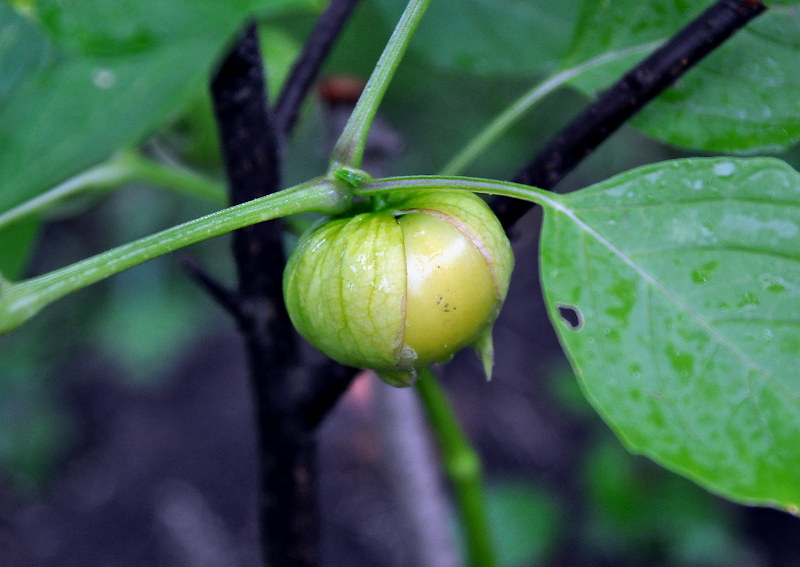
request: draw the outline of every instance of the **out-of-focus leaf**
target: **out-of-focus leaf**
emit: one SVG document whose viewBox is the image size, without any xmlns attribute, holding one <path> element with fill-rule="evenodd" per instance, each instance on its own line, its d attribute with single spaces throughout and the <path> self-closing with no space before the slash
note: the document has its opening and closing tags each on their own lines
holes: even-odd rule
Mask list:
<svg viewBox="0 0 800 567">
<path fill-rule="evenodd" d="M 35 74 L 28 73 L 3 101 L 0 112 L 0 210 L 4 210 L 37 194 L 68 176 L 102 160 L 120 147 L 137 142 L 155 130 L 194 97 L 208 79 L 217 58 L 246 19 L 256 12 L 277 13 L 309 4 L 309 0 L 283 0 L 265 3 L 260 0 L 239 0 L 224 2 L 213 0 L 114 0 L 65 1 L 43 0 L 36 5 L 44 27 L 63 51 Z M 41 47 L 35 37 L 39 32 L 31 27 L 14 24 L 21 34 L 16 44 L 14 60 L 31 61 Z M 5 9 L 0 16 L 17 21 L 17 16 Z M 13 71 L 15 67 L 5 64 L 0 70 Z M 0 85 L 11 79 L 0 77 Z"/>
<path fill-rule="evenodd" d="M 121 55 L 152 50 L 166 43 L 190 37 L 206 37 L 213 42 L 227 39 L 218 37 L 232 22 L 235 26 L 243 17 L 257 12 L 260 17 L 270 17 L 301 9 L 313 9 L 319 3 L 313 0 L 271 0 L 267 2 L 256 0 L 229 0 L 222 2 L 211 0 L 175 0 L 168 2 L 149 0 L 116 0 L 112 3 L 105 0 L 38 0 L 36 10 L 39 21 L 50 36 L 65 49 L 89 56 L 95 55 L 117 57 Z"/>
<path fill-rule="evenodd" d="M 389 125 L 394 127 L 403 140 L 402 152 L 397 155 L 391 170 L 398 173 L 421 172 L 436 173 L 464 145 L 480 132 L 484 125 L 510 104 L 528 88 L 530 81 L 511 78 L 503 80 L 503 89 L 498 89 L 496 79 L 470 76 L 464 73 L 436 72 L 413 56 L 408 58 L 408 66 L 400 69 L 383 107 L 383 116 Z M 466 170 L 466 174 L 487 177 L 504 177 L 528 161 L 535 150 L 547 141 L 548 133 L 563 127 L 568 118 L 579 110 L 584 101 L 579 97 L 567 92 L 558 99 L 546 100 L 513 126 Z M 432 73 L 431 79 L 425 80 L 425 73 Z"/>
<path fill-rule="evenodd" d="M 277 99 L 281 88 L 302 48 L 302 44 L 280 27 L 266 22 L 259 27 L 261 46 L 264 59 L 264 64 L 270 101 L 273 105 Z"/>
<path fill-rule="evenodd" d="M 53 385 L 51 372 L 54 359 L 58 359 L 55 349 L 45 348 L 34 339 L 39 335 L 32 334 L 24 339 L 17 336 L 4 337 L 0 342 L 0 430 L 0 477 L 15 487 L 29 490 L 42 487 L 52 474 L 53 466 L 65 455 L 74 434 L 73 424 L 64 410 L 58 388 Z"/>
<path fill-rule="evenodd" d="M 39 69 L 48 65 L 55 53 L 52 47 L 42 33 L 33 26 L 29 21 L 19 14 L 9 5 L 5 3 L 0 3 L 0 103 L 12 91 L 15 86 L 28 76 L 36 73 Z"/>
<path fill-rule="evenodd" d="M 800 66 L 800 13 L 795 9 L 776 7 L 754 21 L 649 106 L 632 124 L 649 135 L 673 145 L 718 152 L 744 152 L 785 150 L 800 140 L 800 76 L 796 71 Z"/>
<path fill-rule="evenodd" d="M 559 534 L 560 520 L 556 503 L 544 494 L 542 489 L 529 482 L 513 481 L 506 480 L 494 483 L 487 487 L 487 501 L 492 533 L 498 553 L 499 564 L 504 567 L 518 567 L 534 564 L 542 564 L 554 549 Z"/>
<path fill-rule="evenodd" d="M 603 436 L 602 440 L 590 450 L 586 464 L 581 468 L 588 494 L 589 522 L 581 539 L 589 542 L 607 558 L 608 564 L 635 563 L 647 564 L 656 562 L 677 567 L 698 565 L 724 567 L 740 563 L 747 552 L 725 512 L 725 508 L 709 494 L 681 478 L 629 454 L 609 437 Z M 653 559 L 653 549 L 659 549 L 660 561 Z"/>
<path fill-rule="evenodd" d="M 492 76 L 538 76 L 555 68 L 567 47 L 573 22 L 578 12 L 580 0 L 566 0 L 555 2 L 540 0 L 513 0 L 500 3 L 493 0 L 436 0 L 429 8 L 409 49 L 439 68 Z M 396 0 L 381 0 L 380 4 L 391 22 L 398 17 L 405 2 Z"/>
<path fill-rule="evenodd" d="M 208 330 L 209 318 L 203 320 L 201 311 L 197 309 L 198 298 L 182 283 L 169 283 L 162 263 L 149 263 L 112 280 L 107 310 L 92 331 L 94 335 L 94 344 L 105 350 L 129 381 L 143 385 L 151 385 L 157 383 L 186 351 L 187 346 L 200 335 Z"/>
<path fill-rule="evenodd" d="M 12 280 L 19 278 L 26 264 L 31 246 L 38 231 L 40 223 L 38 219 L 26 219 L 0 230 L 0 274 L 7 279 Z"/>
<path fill-rule="evenodd" d="M 748 152 L 785 149 L 800 140 L 800 77 L 793 71 L 800 66 L 800 16 L 795 8 L 776 5 L 760 16 L 689 72 L 643 111 L 631 124 L 655 138 L 676 146 L 720 152 Z M 615 0 L 610 3 L 586 2 L 580 15 L 573 42 L 562 67 L 569 67 L 608 51 L 620 50 L 656 40 L 666 40 L 700 13 L 711 2 L 687 2 L 683 0 Z M 595 69 L 572 81 L 572 85 L 591 96 L 608 87 L 636 62 L 635 57 Z"/>
<path fill-rule="evenodd" d="M 623 51 L 636 46 L 649 44 L 655 41 L 664 41 L 689 22 L 713 2 L 709 0 L 695 2 L 680 0 L 612 0 L 608 2 L 599 2 L 587 0 L 582 5 L 569 48 L 561 64 L 561 68 L 571 68 L 604 53 Z M 571 84 L 586 94 L 593 95 L 609 86 L 645 55 L 639 54 L 589 71 L 572 80 Z"/>
<path fill-rule="evenodd" d="M 87 59 L 72 59 L 53 67 L 15 90 L 0 110 L 0 167 L 6 174 L 0 180 L 0 210 L 6 209 L 40 193 L 63 179 L 100 161 L 121 146 L 143 138 L 150 133 L 201 84 L 206 70 L 193 64 L 184 64 L 189 52 L 210 62 L 214 54 L 206 41 L 198 38 L 182 44 L 172 44 L 149 54 L 137 54 L 104 65 Z"/>
<path fill-rule="evenodd" d="M 797 512 L 800 499 L 797 472 L 800 468 L 800 395 L 798 391 L 800 349 L 800 175 L 784 163 L 769 159 L 716 159 L 665 162 L 635 170 L 561 198 L 546 210 L 541 242 L 541 275 L 549 314 L 589 400 L 632 451 L 645 455 L 718 493 L 741 502 L 770 505 Z"/>
</svg>

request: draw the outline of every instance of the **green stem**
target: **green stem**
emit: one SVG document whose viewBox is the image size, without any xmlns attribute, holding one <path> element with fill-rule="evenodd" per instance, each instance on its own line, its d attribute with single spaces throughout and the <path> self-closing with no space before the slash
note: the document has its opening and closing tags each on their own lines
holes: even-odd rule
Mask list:
<svg viewBox="0 0 800 567">
<path fill-rule="evenodd" d="M 130 169 L 132 181 L 148 182 L 158 187 L 202 199 L 219 204 L 224 204 L 228 201 L 224 183 L 213 179 L 186 168 L 172 165 L 168 165 L 149 159 L 137 152 L 125 152 L 123 156 L 124 162 Z"/>
<path fill-rule="evenodd" d="M 129 150 L 117 153 L 109 160 L 70 178 L 42 194 L 0 214 L 0 229 L 26 217 L 46 212 L 58 203 L 72 197 L 92 191 L 99 192 L 109 190 L 122 184 L 139 181 L 146 182 L 169 190 L 184 193 L 218 203 L 224 203 L 225 199 L 224 185 L 186 169 L 154 162 L 135 151 Z"/>
<path fill-rule="evenodd" d="M 485 150 L 537 103 L 552 92 L 584 73 L 610 63 L 614 63 L 626 58 L 639 54 L 643 55 L 651 52 L 664 41 L 659 40 L 616 51 L 608 52 L 593 58 L 573 67 L 561 71 L 539 83 L 513 103 L 490 123 L 441 169 L 440 174 L 445 175 L 454 175 L 459 173 L 481 153 Z"/>
<path fill-rule="evenodd" d="M 324 178 L 318 178 L 279 192 L 198 218 L 140 239 L 43 275 L 18 282 L 10 282 L 0 278 L 0 334 L 12 330 L 36 314 L 44 307 L 59 298 L 156 257 L 204 240 L 256 223 L 301 212 L 319 212 L 330 214 L 342 212 L 350 206 L 352 195 L 348 187 Z"/>
<path fill-rule="evenodd" d="M 367 135 L 380 103 L 417 27 L 432 0 L 410 0 L 391 36 L 360 98 L 332 152 L 331 161 L 331 169 L 343 165 L 357 168 L 361 167 Z"/>
<path fill-rule="evenodd" d="M 454 487 L 465 534 L 468 564 L 473 567 L 491 567 L 497 564 L 494 550 L 482 486 L 480 459 L 467 440 L 444 392 L 439 385 L 433 373 L 428 367 L 420 371 L 421 377 L 416 383 L 417 390 L 432 426 L 438 438 L 445 469 Z"/>
<path fill-rule="evenodd" d="M 354 196 L 365 197 L 381 195 L 387 195 L 405 191 L 438 190 L 461 190 L 491 195 L 501 195 L 529 201 L 549 209 L 562 210 L 561 196 L 557 194 L 529 186 L 506 181 L 456 176 L 404 176 L 377 179 L 364 183 L 353 190 Z"/>
</svg>

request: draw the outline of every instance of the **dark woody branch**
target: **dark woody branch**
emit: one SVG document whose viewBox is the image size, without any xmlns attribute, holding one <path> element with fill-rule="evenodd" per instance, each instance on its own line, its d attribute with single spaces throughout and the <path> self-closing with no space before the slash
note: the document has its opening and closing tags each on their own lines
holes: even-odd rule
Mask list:
<svg viewBox="0 0 800 567">
<path fill-rule="evenodd" d="M 285 262 L 282 239 L 282 223 L 273 220 L 234 232 L 233 248 L 238 274 L 238 289 L 229 292 L 191 264 L 191 273 L 235 318 L 244 337 L 256 408 L 260 469 L 259 512 L 262 549 L 267 564 L 294 567 L 318 565 L 320 540 L 316 485 L 316 425 L 348 386 L 354 371 L 332 365 L 322 370 L 331 376 L 298 377 L 297 339 L 282 300 L 282 273 Z M 224 59 L 212 81 L 211 90 L 232 205 L 245 202 L 278 190 L 281 184 L 281 142 L 294 123 L 300 103 L 307 94 L 327 53 L 355 4 L 355 0 L 332 0 L 308 41 L 307 49 L 287 83 L 275 114 L 269 106 L 256 25 L 248 25 Z"/>
<path fill-rule="evenodd" d="M 512 179 L 516 182 L 550 190 L 568 173 L 648 103 L 765 9 L 763 2 L 756 0 L 719 0 L 643 61 L 625 75 L 548 143 L 530 163 Z M 501 198 L 493 202 L 493 208 L 505 227 L 510 228 L 533 205 L 525 201 Z"/>
<path fill-rule="evenodd" d="M 318 75 L 323 62 L 359 0 L 332 0 L 318 20 L 307 41 L 302 52 L 295 63 L 275 105 L 276 125 L 280 133 L 287 135 L 293 128 L 301 106 Z"/>
</svg>

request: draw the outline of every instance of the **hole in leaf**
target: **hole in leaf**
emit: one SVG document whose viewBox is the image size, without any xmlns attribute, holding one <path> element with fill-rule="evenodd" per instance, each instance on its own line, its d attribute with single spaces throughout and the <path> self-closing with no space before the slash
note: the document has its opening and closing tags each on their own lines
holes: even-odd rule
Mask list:
<svg viewBox="0 0 800 567">
<path fill-rule="evenodd" d="M 579 330 L 583 325 L 583 318 L 579 310 L 573 306 L 563 305 L 559 305 L 558 308 L 560 316 L 572 329 Z"/>
</svg>

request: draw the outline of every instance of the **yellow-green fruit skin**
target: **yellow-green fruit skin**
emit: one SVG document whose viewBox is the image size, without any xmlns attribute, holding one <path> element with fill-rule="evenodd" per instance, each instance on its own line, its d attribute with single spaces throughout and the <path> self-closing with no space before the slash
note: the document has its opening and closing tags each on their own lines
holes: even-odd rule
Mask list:
<svg viewBox="0 0 800 567">
<path fill-rule="evenodd" d="M 506 295 L 514 258 L 507 238 L 495 216 L 481 199 L 464 191 L 432 191 L 402 194 L 391 198 L 382 210 L 334 219 L 313 228 L 303 236 L 288 262 L 284 277 L 284 297 L 290 318 L 301 335 L 317 348 L 341 364 L 374 369 L 388 382 L 398 386 L 409 386 L 416 377 L 415 368 L 446 360 L 468 344 L 479 347 L 484 357 L 491 357 L 490 330 Z"/>
<path fill-rule="evenodd" d="M 471 343 L 494 315 L 497 304 L 493 282 L 484 258 L 471 242 L 446 221 L 430 214 L 413 213 L 398 217 L 404 236 L 407 281 L 406 314 L 404 342 L 418 353 L 417 365 L 425 365 L 446 359 L 456 351 Z"/>
</svg>

